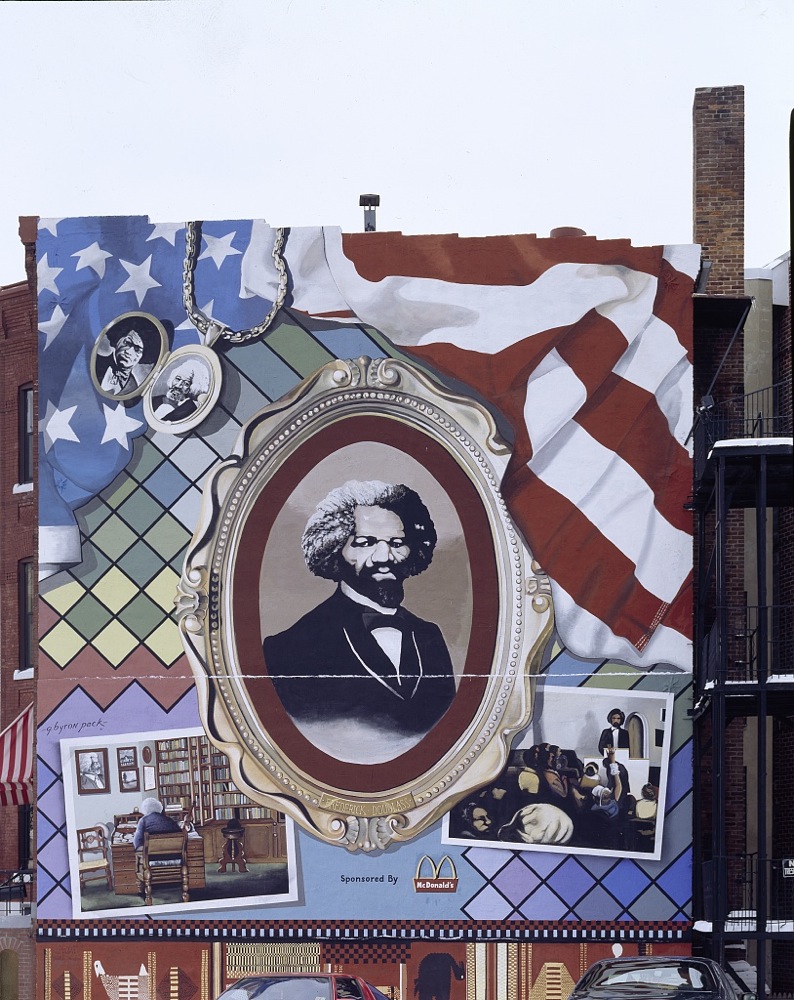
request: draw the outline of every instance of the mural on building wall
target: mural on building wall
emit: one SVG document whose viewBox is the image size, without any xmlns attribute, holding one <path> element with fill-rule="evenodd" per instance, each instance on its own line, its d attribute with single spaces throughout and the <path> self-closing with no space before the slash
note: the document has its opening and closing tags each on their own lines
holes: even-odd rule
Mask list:
<svg viewBox="0 0 794 1000">
<path fill-rule="evenodd" d="M 43 919 L 131 913 L 267 912 L 270 919 L 683 920 L 691 897 L 691 731 L 686 715 L 691 667 L 691 522 L 683 506 L 690 492 L 691 292 L 699 254 L 691 247 L 633 248 L 626 240 L 421 237 L 315 228 L 278 230 L 258 221 L 166 225 L 125 218 L 42 220 L 38 248 L 40 348 L 40 512 L 39 861 L 54 878 L 39 881 Z M 142 818 L 152 815 L 173 821 L 185 833 L 183 879 L 167 885 L 147 876 L 134 837 Z M 106 841 L 108 867 L 93 879 L 81 878 L 79 836 L 91 828 Z M 511 872 L 532 871 L 535 889 L 528 893 L 501 871 L 512 860 Z M 633 866 L 637 880 L 614 876 L 619 865 Z M 584 874 L 574 890 L 566 859 Z"/>
</svg>

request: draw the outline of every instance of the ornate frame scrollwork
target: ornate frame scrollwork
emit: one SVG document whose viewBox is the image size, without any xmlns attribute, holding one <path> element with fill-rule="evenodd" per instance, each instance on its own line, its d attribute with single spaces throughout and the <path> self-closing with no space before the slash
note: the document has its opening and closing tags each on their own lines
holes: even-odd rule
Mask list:
<svg viewBox="0 0 794 1000">
<path fill-rule="evenodd" d="M 554 623 L 549 581 L 527 551 L 508 514 L 498 486 L 510 455 L 489 412 L 472 400 L 450 392 L 404 361 L 361 359 L 331 362 L 250 420 L 241 433 L 232 456 L 218 464 L 207 476 L 200 519 L 187 554 L 176 604 L 180 631 L 197 686 L 202 720 L 211 741 L 229 758 L 236 786 L 250 798 L 290 815 L 299 825 L 326 842 L 369 853 L 411 839 L 441 817 L 456 801 L 494 779 L 506 764 L 511 736 L 529 722 L 532 706 L 532 681 Z M 263 639 L 243 640 L 253 630 L 250 619 L 241 620 L 242 589 L 235 571 L 238 559 L 250 559 L 250 520 L 272 503 L 274 478 L 322 433 L 323 440 L 359 417 L 403 430 L 452 462 L 470 494 L 463 502 L 476 505 L 487 536 L 465 540 L 469 559 L 492 566 L 487 622 L 477 627 L 488 632 L 490 662 L 477 664 L 466 688 L 470 702 L 456 730 L 444 718 L 434 727 L 420 756 L 421 767 L 401 773 L 399 766 L 377 773 L 394 774 L 394 782 L 369 780 L 370 769 L 389 765 L 343 764 L 329 770 L 314 765 L 312 755 L 301 755 L 278 728 L 266 725 L 253 705 L 246 679 L 267 670 L 263 655 L 259 661 L 254 647 Z"/>
</svg>

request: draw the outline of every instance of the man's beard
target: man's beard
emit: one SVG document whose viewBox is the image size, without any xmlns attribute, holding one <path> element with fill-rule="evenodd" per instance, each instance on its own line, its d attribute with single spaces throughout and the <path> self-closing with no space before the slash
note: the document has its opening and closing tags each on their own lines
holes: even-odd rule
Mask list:
<svg viewBox="0 0 794 1000">
<path fill-rule="evenodd" d="M 358 575 L 352 566 L 341 560 L 341 579 L 358 593 L 384 608 L 399 608 L 404 599 L 404 585 L 402 579 L 388 579 L 376 580 L 373 575 L 373 571 L 365 566 Z M 391 571 L 398 573 L 399 569 Z"/>
</svg>

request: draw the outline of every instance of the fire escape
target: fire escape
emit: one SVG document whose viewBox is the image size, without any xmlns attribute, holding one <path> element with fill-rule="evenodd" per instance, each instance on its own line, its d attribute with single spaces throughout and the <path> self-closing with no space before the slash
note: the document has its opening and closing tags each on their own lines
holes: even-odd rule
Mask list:
<svg viewBox="0 0 794 1000">
<path fill-rule="evenodd" d="M 698 514 L 698 596 L 696 609 L 694 697 L 696 722 L 711 737 L 704 764 L 711 764 L 711 783 L 701 791 L 711 802 L 711 827 L 698 830 L 701 856 L 696 903 L 706 930 L 704 945 L 718 961 L 726 963 L 726 950 L 734 942 L 747 942 L 755 953 L 759 997 L 770 977 L 774 941 L 791 940 L 794 932 L 794 873 L 792 857 L 771 857 L 775 808 L 766 774 L 771 773 L 769 727 L 792 726 L 794 717 L 794 607 L 780 604 L 769 556 L 780 543 L 777 530 L 781 508 L 792 507 L 792 424 L 791 385 L 781 383 L 751 394 L 722 400 L 707 395 L 698 411 L 694 429 L 695 488 L 693 508 Z M 755 835 L 744 845 L 746 853 L 736 854 L 728 830 L 731 797 L 728 729 L 732 721 L 753 721 L 757 740 L 744 747 L 747 786 L 756 788 L 755 801 L 748 799 L 748 827 L 755 826 Z M 743 580 L 734 559 L 736 545 L 742 545 Z M 696 785 L 704 761 L 695 759 Z"/>
</svg>

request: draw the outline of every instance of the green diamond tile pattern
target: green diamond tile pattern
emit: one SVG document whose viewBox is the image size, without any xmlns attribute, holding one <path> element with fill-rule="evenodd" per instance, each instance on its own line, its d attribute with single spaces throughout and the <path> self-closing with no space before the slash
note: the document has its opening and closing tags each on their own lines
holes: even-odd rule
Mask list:
<svg viewBox="0 0 794 1000">
<path fill-rule="evenodd" d="M 169 562 L 169 566 L 177 573 L 181 576 L 181 573 L 187 551 L 187 546 L 175 554 L 173 558 Z"/>
<path fill-rule="evenodd" d="M 202 440 L 220 457 L 228 456 L 232 450 L 243 423 L 222 407 L 216 419 L 214 413 L 202 426 Z M 265 405 L 268 401 L 262 397 L 261 406 Z"/>
<path fill-rule="evenodd" d="M 136 482 L 125 472 L 120 475 L 108 489 L 108 491 L 104 496 L 106 501 L 112 508 L 117 509 L 135 490 L 137 486 Z"/>
<path fill-rule="evenodd" d="M 81 520 L 83 528 L 87 536 L 93 534 L 99 527 L 111 514 L 111 510 L 105 502 L 98 496 L 81 509 Z"/>
<path fill-rule="evenodd" d="M 113 612 L 117 613 L 131 601 L 138 591 L 138 587 L 118 567 L 113 566 L 108 571 L 95 585 L 91 593 Z"/>
<path fill-rule="evenodd" d="M 239 401 L 237 409 L 238 414 L 242 412 L 254 414 L 270 401 L 270 397 L 263 394 L 261 388 L 247 379 L 240 379 Z M 279 387 L 286 386 L 293 386 L 298 380 L 296 373 L 284 366 L 284 374 Z M 274 398 L 278 398 L 279 393 L 274 391 Z M 272 352 L 268 352 L 272 359 Z"/>
<path fill-rule="evenodd" d="M 188 479 L 193 482 L 199 480 L 213 465 L 217 460 L 217 453 L 199 438 L 192 438 L 184 441 L 170 456 L 170 460 L 182 473 Z"/>
<path fill-rule="evenodd" d="M 155 470 L 161 466 L 166 459 L 158 450 L 141 444 L 136 450 L 135 458 L 125 471 L 139 483 L 143 483 Z M 143 442 L 145 438 L 140 438 L 135 441 Z"/>
<path fill-rule="evenodd" d="M 154 497 L 139 489 L 119 507 L 119 513 L 131 528 L 140 535 L 150 528 L 161 515 L 163 508 Z"/>
<path fill-rule="evenodd" d="M 111 620 L 112 616 L 108 609 L 95 598 L 91 593 L 87 593 L 71 610 L 69 616 L 69 624 L 87 640 L 91 641 Z"/>
<path fill-rule="evenodd" d="M 108 557 L 90 542 L 83 541 L 82 548 L 83 561 L 71 572 L 72 577 L 76 580 L 83 589 L 90 590 L 99 579 L 106 574 L 112 563 Z"/>
<path fill-rule="evenodd" d="M 163 609 L 144 594 L 139 594 L 132 601 L 118 616 L 119 620 L 135 635 L 142 641 L 163 623 Z"/>
<path fill-rule="evenodd" d="M 84 586 L 73 580 L 60 586 L 47 589 L 47 582 L 40 586 L 40 597 L 62 617 L 73 607 L 77 604 L 85 592 Z"/>
<path fill-rule="evenodd" d="M 269 346 L 296 371 L 300 373 L 301 377 L 305 377 L 335 358 L 317 341 L 302 329 L 298 327 L 283 323 L 271 333 L 268 339 Z"/>
<path fill-rule="evenodd" d="M 163 558 L 171 561 L 176 553 L 184 549 L 192 537 L 191 533 L 169 512 L 153 525 L 151 529 L 144 536 L 147 543 Z"/>
<path fill-rule="evenodd" d="M 118 562 L 119 568 L 133 581 L 140 587 L 144 587 L 162 568 L 162 558 L 169 555 L 168 551 L 162 551 L 157 543 L 158 538 L 151 538 L 151 533 L 147 537 L 151 544 L 147 544 L 142 540 L 138 540 L 132 547 Z M 170 549 L 169 543 L 163 538 L 163 543 Z"/>
<path fill-rule="evenodd" d="M 193 487 L 182 496 L 170 509 L 170 513 L 179 520 L 180 523 L 186 526 L 191 526 L 197 524 L 199 519 L 199 513 L 201 508 L 202 494 L 198 487 Z"/>
<path fill-rule="evenodd" d="M 173 609 L 173 602 L 179 578 L 178 574 L 168 567 L 164 567 L 162 571 L 157 575 L 145 589 L 148 596 L 166 612 L 170 614 Z"/>
<path fill-rule="evenodd" d="M 168 618 L 151 634 L 147 640 L 146 644 L 167 666 L 171 666 L 177 659 L 183 655 L 184 650 L 177 625 Z"/>
<path fill-rule="evenodd" d="M 118 516 L 114 515 L 103 524 L 92 536 L 92 542 L 97 547 L 111 560 L 116 560 L 133 545 L 136 539 L 136 533 L 121 520 Z"/>
</svg>

